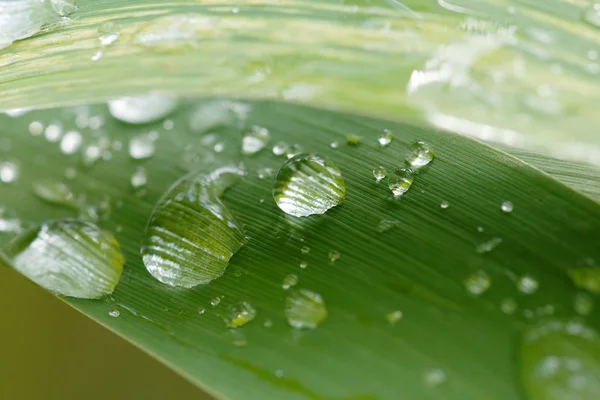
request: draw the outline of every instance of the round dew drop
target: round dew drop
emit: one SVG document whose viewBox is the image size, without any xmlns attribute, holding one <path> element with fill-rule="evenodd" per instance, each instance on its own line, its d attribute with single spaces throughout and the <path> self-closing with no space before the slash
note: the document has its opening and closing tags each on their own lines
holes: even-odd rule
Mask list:
<svg viewBox="0 0 600 400">
<path fill-rule="evenodd" d="M 133 97 L 125 97 L 112 100 L 108 102 L 109 111 L 112 116 L 120 121 L 132 124 L 141 124 L 148 123 L 160 120 L 164 118 L 173 112 L 177 108 L 178 102 L 174 97 L 156 94 L 148 94 L 148 95 Z"/>
<path fill-rule="evenodd" d="M 71 297 L 92 299 L 102 297 L 113 292 L 120 279 L 124 262 L 118 243 L 112 235 L 89 222 L 71 219 L 64 219 L 47 222 L 34 229 L 28 231 L 11 242 L 5 251 L 5 256 L 12 266 L 25 276 L 46 289 L 59 294 Z"/>
<path fill-rule="evenodd" d="M 268 129 L 258 126 L 253 126 L 247 134 L 243 137 L 242 142 L 242 152 L 247 155 L 252 155 L 257 153 L 264 149 L 268 143 L 270 139 L 270 134 Z"/>
<path fill-rule="evenodd" d="M 394 196 L 395 197 L 399 197 L 405 194 L 410 188 L 414 180 L 412 172 L 408 169 L 399 169 L 395 174 L 388 177 L 388 185 Z"/>
<path fill-rule="evenodd" d="M 255 319 L 257 312 L 255 308 L 249 303 L 244 301 L 245 302 L 240 302 L 230 307 L 227 319 L 226 320 L 227 327 L 234 329 L 245 325 Z"/>
<path fill-rule="evenodd" d="M 292 293 L 287 297 L 285 307 L 285 312 L 289 325 L 295 328 L 303 329 L 301 328 L 313 329 L 322 324 L 328 316 L 324 301 L 320 295 L 309 290 L 301 289 Z"/>
<path fill-rule="evenodd" d="M 280 169 L 276 178 L 273 193 L 275 201 L 279 208 L 288 214 L 299 217 L 325 213 L 329 209 L 342 203 L 346 195 L 345 183 L 340 171 L 332 161 L 317 154 L 299 154 L 287 160 Z"/>
<path fill-rule="evenodd" d="M 379 182 L 384 179 L 387 175 L 386 169 L 382 166 L 377 166 L 373 171 L 373 177 L 375 178 L 376 182 Z"/>
<path fill-rule="evenodd" d="M 160 199 L 151 216 L 146 229 L 144 242 L 141 252 L 143 262 L 147 269 L 156 279 L 171 286 L 190 287 L 210 282 L 223 274 L 231 258 L 243 245 L 245 241 L 242 231 L 231 212 L 221 200 L 221 194 L 244 172 L 234 167 L 224 167 L 206 175 L 191 174 L 181 179 Z"/>
<path fill-rule="evenodd" d="M 514 207 L 511 201 L 504 201 L 501 205 L 501 210 L 506 213 L 510 213 L 513 211 Z"/>
<path fill-rule="evenodd" d="M 422 141 L 417 141 L 412 144 L 408 155 L 406 161 L 411 167 L 416 168 L 420 168 L 429 164 L 434 158 L 434 154 L 429 145 Z"/>
</svg>

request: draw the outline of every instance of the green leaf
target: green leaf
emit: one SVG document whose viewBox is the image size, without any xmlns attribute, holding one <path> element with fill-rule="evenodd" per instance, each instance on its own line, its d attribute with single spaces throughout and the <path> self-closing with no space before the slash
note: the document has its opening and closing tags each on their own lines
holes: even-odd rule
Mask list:
<svg viewBox="0 0 600 400">
<path fill-rule="evenodd" d="M 254 156 L 242 155 L 242 133 L 236 125 L 213 126 L 214 138 L 191 131 L 187 125 L 200 106 L 231 104 L 221 101 L 198 104 L 192 100 L 170 117 L 175 128 L 165 131 L 161 122 L 143 126 L 127 125 L 110 118 L 104 105 L 80 109 L 33 111 L 20 118 L 0 117 L 13 162 L 19 165 L 20 176 L 14 183 L 2 185 L 2 205 L 11 209 L 25 226 L 77 214 L 70 208 L 49 204 L 33 196 L 32 182 L 63 181 L 78 196 L 85 194 L 86 204 L 110 203 L 98 224 L 116 236 L 126 259 L 122 279 L 112 296 L 100 300 L 62 299 L 148 352 L 216 396 L 235 399 L 460 399 L 468 398 L 521 399 L 524 393 L 537 400 L 541 389 L 531 379 L 531 366 L 552 352 L 553 336 L 536 345 L 520 346 L 524 333 L 536 328 L 539 320 L 580 321 L 590 330 L 600 332 L 598 312 L 595 308 L 582 316 L 575 313 L 573 303 L 581 291 L 569 279 L 570 270 L 581 267 L 596 271 L 593 260 L 599 260 L 600 206 L 519 160 L 470 139 L 431 129 L 303 107 L 265 102 L 252 102 L 246 125 L 266 127 L 272 136 L 268 147 Z M 232 257 L 223 276 L 206 285 L 181 290 L 160 283 L 145 270 L 140 253 L 146 225 L 155 204 L 172 183 L 192 169 L 205 173 L 240 160 L 248 174 L 224 192 L 221 200 L 243 227 L 248 242 Z M 276 171 L 286 160 L 271 153 L 272 146 L 281 141 L 302 146 L 304 151 L 323 154 L 335 163 L 343 175 L 347 193 L 345 202 L 322 215 L 299 218 L 288 216 L 278 208 L 272 196 L 274 177 L 259 179 L 265 167 Z M 86 168 L 80 155 L 62 155 L 59 144 L 26 133 L 32 120 L 46 125 L 59 120 L 65 131 L 74 127 L 77 113 L 103 118 L 104 124 L 99 130 L 83 130 L 87 146 L 102 136 L 121 143 L 121 151 L 110 145 L 110 159 Z M 381 164 L 390 173 L 403 166 L 413 141 L 425 141 L 436 155 L 432 162 L 416 172 L 412 188 L 395 200 L 385 181 L 375 182 L 372 170 Z M 327 317 L 316 329 L 298 330 L 288 325 L 285 312 L 287 295 L 301 288 L 322 296 Z M 153 158 L 135 161 L 126 153 L 129 139 L 155 129 L 160 135 Z M 227 329 L 228 307 L 247 301 L 256 311 L 256 317 L 237 330 Z M 149 180 L 142 192 L 131 187 L 130 177 L 142 166 Z M 282 286 L 288 274 L 297 274 L 298 283 L 287 292 Z M 377 141 L 387 128 L 395 138 L 384 148 Z M 585 365 L 594 373 L 600 366 L 588 357 Z M 582 343 L 595 352 L 599 342 L 587 339 Z M 76 179 L 63 178 L 70 167 L 78 171 Z M 515 206 L 511 213 L 500 210 L 506 200 Z M 359 143 L 347 144 L 348 135 L 360 138 Z M 115 318 L 108 314 L 116 309 L 121 315 Z M 3 244 L 13 235 L 2 235 Z"/>
</svg>

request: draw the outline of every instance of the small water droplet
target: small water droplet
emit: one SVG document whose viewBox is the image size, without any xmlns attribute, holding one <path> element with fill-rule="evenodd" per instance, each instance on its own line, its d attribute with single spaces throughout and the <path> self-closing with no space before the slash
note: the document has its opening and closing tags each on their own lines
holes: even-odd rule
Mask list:
<svg viewBox="0 0 600 400">
<path fill-rule="evenodd" d="M 339 143 L 338 141 L 334 141 L 330 143 L 330 147 L 333 149 L 335 149 L 339 148 Z"/>
<path fill-rule="evenodd" d="M 132 175 L 130 179 L 131 186 L 135 189 L 139 189 L 147 184 L 148 180 L 146 169 L 142 167 L 138 167 Z"/>
<path fill-rule="evenodd" d="M 515 300 L 511 298 L 505 298 L 503 299 L 502 299 L 500 304 L 500 308 L 502 312 L 509 315 L 514 313 L 517 309 L 518 306 Z"/>
<path fill-rule="evenodd" d="M 256 309 L 248 302 L 243 301 L 233 305 L 229 309 L 228 316 L 226 320 L 227 327 L 233 329 L 238 328 L 245 325 L 250 322 L 256 317 L 257 313 Z"/>
<path fill-rule="evenodd" d="M 302 261 L 301 263 L 300 261 L 299 267 L 302 269 L 306 269 L 308 267 L 308 263 L 306 261 Z"/>
<path fill-rule="evenodd" d="M 378 143 L 379 143 L 381 147 L 387 147 L 393 140 L 393 136 L 389 130 L 385 129 L 383 134 L 378 138 Z"/>
<path fill-rule="evenodd" d="M 198 309 L 198 314 L 202 315 L 203 314 L 205 313 L 206 309 L 205 307 L 200 306 Z"/>
<path fill-rule="evenodd" d="M 155 152 L 155 144 L 156 138 L 151 134 L 143 134 L 134 137 L 130 140 L 129 145 L 129 154 L 132 158 L 136 160 L 140 160 L 149 158 L 153 156 Z"/>
<path fill-rule="evenodd" d="M 170 96 L 155 94 L 148 94 L 148 95 L 133 97 L 125 97 L 112 100 L 108 102 L 108 107 L 111 115 L 120 121 L 132 124 L 143 124 L 161 120 L 171 113 L 177 108 L 178 102 L 176 98 Z"/>
<path fill-rule="evenodd" d="M 387 172 L 385 168 L 382 166 L 377 166 L 373 171 L 373 175 L 377 183 L 378 182 L 379 182 L 387 176 Z"/>
<path fill-rule="evenodd" d="M 120 316 L 120 311 L 116 310 L 113 310 L 108 313 L 110 317 L 117 318 Z"/>
<path fill-rule="evenodd" d="M 436 387 L 441 385 L 446 382 L 447 378 L 444 370 L 437 368 L 426 371 L 424 377 L 424 381 L 427 386 L 432 387 Z"/>
<path fill-rule="evenodd" d="M 353 146 L 358 146 L 361 142 L 361 138 L 355 135 L 350 135 L 346 137 L 346 141 L 348 145 Z"/>
<path fill-rule="evenodd" d="M 56 142 L 61 139 L 62 131 L 62 127 L 59 125 L 55 124 L 51 124 L 47 126 L 45 130 L 44 135 L 47 141 L 52 143 Z"/>
<path fill-rule="evenodd" d="M 282 283 L 282 289 L 287 290 L 294 286 L 298 283 L 298 279 L 297 275 L 293 274 L 288 274 L 284 279 Z"/>
<path fill-rule="evenodd" d="M 247 345 L 248 343 L 246 337 L 241 331 L 237 330 L 229 330 L 228 332 L 231 338 L 232 342 L 233 345 L 237 347 L 243 347 Z"/>
<path fill-rule="evenodd" d="M 63 137 L 60 146 L 61 150 L 63 154 L 68 155 L 76 153 L 80 148 L 83 142 L 82 136 L 79 132 L 75 131 L 68 131 Z"/>
<path fill-rule="evenodd" d="M 103 58 L 104 54 L 103 51 L 99 50 L 98 50 L 90 57 L 91 61 L 97 61 Z"/>
<path fill-rule="evenodd" d="M 277 156 L 281 156 L 287 154 L 288 151 L 290 147 L 288 143 L 282 142 L 278 142 L 272 149 L 272 153 Z"/>
<path fill-rule="evenodd" d="M 262 180 L 273 176 L 274 172 L 273 169 L 269 168 L 260 168 L 257 170 L 257 174 L 258 178 Z"/>
<path fill-rule="evenodd" d="M 514 208 L 513 204 L 509 201 L 504 201 L 501 205 L 501 210 L 506 213 L 510 213 L 512 212 Z"/>
<path fill-rule="evenodd" d="M 394 325 L 398 322 L 403 318 L 403 312 L 398 310 L 394 310 L 396 311 L 389 312 L 386 316 L 386 318 L 387 320 L 390 325 Z"/>
<path fill-rule="evenodd" d="M 114 43 L 119 37 L 120 31 L 117 25 L 113 21 L 109 21 L 102 24 L 98 29 L 98 35 L 99 33 L 98 39 L 102 46 L 108 46 Z"/>
<path fill-rule="evenodd" d="M 472 294 L 476 296 L 482 295 L 484 293 L 491 287 L 492 281 L 490 276 L 486 272 L 482 270 L 478 270 L 464 281 L 465 288 Z"/>
<path fill-rule="evenodd" d="M 280 369 L 277 369 L 275 372 L 275 376 L 278 378 L 282 378 L 284 375 L 284 371 Z"/>
<path fill-rule="evenodd" d="M 300 250 L 302 254 L 308 254 L 310 252 L 310 248 L 307 246 L 303 246 Z"/>
<path fill-rule="evenodd" d="M 496 237 L 495 237 L 479 245 L 476 250 L 478 254 L 483 254 L 488 253 L 492 251 L 502 243 L 502 238 Z"/>
<path fill-rule="evenodd" d="M 210 37 L 213 33 L 219 22 L 218 18 L 200 15 L 176 15 L 158 18 L 149 22 L 138 30 L 134 38 L 134 43 L 147 49 L 155 52 L 164 53 L 178 53 L 193 49 L 198 47 L 198 41 Z"/>
<path fill-rule="evenodd" d="M 68 186 L 61 182 L 49 181 L 45 181 L 43 182 L 38 182 L 33 184 L 33 191 L 36 197 L 51 204 L 63 206 L 76 209 L 76 199 L 74 194 Z"/>
<path fill-rule="evenodd" d="M 195 132 L 208 134 L 210 130 L 219 130 L 223 128 L 229 128 L 242 129 L 251 110 L 251 106 L 247 104 L 225 100 L 205 102 L 198 105 L 192 112 L 189 122 L 190 129 Z M 211 137 L 206 135 L 208 140 Z"/>
<path fill-rule="evenodd" d="M 539 287 L 539 282 L 532 277 L 528 275 L 525 275 L 520 278 L 517 284 L 519 291 L 520 291 L 525 294 L 531 294 L 537 291 Z"/>
<path fill-rule="evenodd" d="M 272 321 L 269 319 L 267 320 L 265 320 L 263 326 L 266 328 L 271 328 L 273 325 Z"/>
<path fill-rule="evenodd" d="M 29 124 L 29 130 L 30 134 L 34 136 L 38 136 L 42 134 L 44 130 L 44 127 L 42 123 L 38 121 L 34 121 Z"/>
<path fill-rule="evenodd" d="M 286 157 L 289 159 L 303 152 L 303 148 L 301 145 L 297 144 L 293 144 L 293 145 L 289 147 L 289 148 L 286 152 Z"/>
<path fill-rule="evenodd" d="M 301 289 L 291 293 L 286 299 L 285 313 L 290 326 L 300 329 L 304 328 L 313 329 L 322 324 L 328 316 L 324 301 L 320 295 L 314 292 L 305 289 Z"/>
<path fill-rule="evenodd" d="M 328 256 L 329 262 L 333 264 L 334 263 L 341 258 L 341 254 L 340 252 L 336 250 L 333 250 L 329 252 Z"/>
<path fill-rule="evenodd" d="M 594 308 L 594 301 L 592 297 L 588 294 L 584 293 L 577 293 L 574 298 L 574 310 L 579 314 L 585 316 L 590 315 Z"/>
<path fill-rule="evenodd" d="M 485 230 L 486 229 L 482 226 L 478 226 L 477 229 L 478 232 L 483 233 Z"/>
<path fill-rule="evenodd" d="M 583 17 L 584 21 L 585 21 L 594 26 L 600 28 L 600 3 L 596 3 L 587 8 L 584 12 Z"/>
<path fill-rule="evenodd" d="M 315 154 L 300 154 L 286 161 L 280 169 L 276 178 L 273 192 L 273 196 L 279 208 L 288 214 L 299 217 L 325 213 L 329 209 L 342 203 L 346 195 L 345 183 L 340 171 L 332 161 L 322 156 Z"/>
<path fill-rule="evenodd" d="M 430 148 L 428 144 L 422 141 L 417 141 L 411 145 L 409 154 L 406 159 L 407 163 L 414 168 L 420 168 L 429 164 L 434 158 L 434 153 Z"/>
<path fill-rule="evenodd" d="M 47 222 L 26 232 L 12 241 L 6 249 L 4 254 L 15 269 L 39 285 L 53 292 L 71 297 L 82 298 L 99 298 L 113 292 L 121 276 L 124 260 L 116 239 L 109 233 L 102 230 L 92 223 L 78 220 L 66 219 Z"/>
<path fill-rule="evenodd" d="M 221 300 L 221 297 L 217 296 L 215 296 L 215 297 L 211 299 L 210 304 L 214 307 L 215 307 L 220 304 Z"/>
<path fill-rule="evenodd" d="M 595 294 L 600 293 L 600 268 L 585 267 L 580 268 L 572 268 L 568 270 L 568 274 L 571 279 L 576 286 L 583 289 Z"/>
<path fill-rule="evenodd" d="M 254 125 L 250 130 L 242 139 L 242 152 L 247 155 L 252 155 L 257 153 L 264 149 L 268 143 L 270 139 L 270 134 L 267 128 Z"/>
<path fill-rule="evenodd" d="M 170 119 L 167 119 L 163 121 L 163 129 L 165 129 L 167 131 L 173 130 L 175 126 L 175 125 L 174 121 Z"/>
<path fill-rule="evenodd" d="M 161 282 L 174 286 L 191 287 L 201 284 L 205 284 L 219 277 L 224 273 L 230 259 L 245 242 L 242 231 L 230 211 L 221 200 L 222 193 L 243 175 L 243 171 L 235 167 L 224 167 L 205 175 L 191 174 L 177 181 L 158 202 L 147 225 L 142 253 L 143 262 L 150 273 Z"/>
<path fill-rule="evenodd" d="M 449 203 L 445 201 L 443 201 L 440 205 L 440 206 L 442 209 L 446 209 L 449 208 Z"/>
<path fill-rule="evenodd" d="M 379 222 L 379 223 L 377 227 L 377 231 L 380 233 L 383 233 L 388 231 L 392 229 L 400 224 L 400 221 L 396 220 L 384 219 Z"/>
<path fill-rule="evenodd" d="M 18 179 L 19 173 L 19 169 L 16 163 L 9 162 L 2 162 L 0 165 L 0 182 L 6 183 L 10 183 L 14 182 Z"/>
<path fill-rule="evenodd" d="M 581 322 L 575 321 L 547 320 L 530 327 L 526 330 L 521 341 L 519 358 L 521 378 L 525 394 L 529 400 L 596 400 L 600 391 L 600 364 L 598 356 L 600 352 L 600 339 L 595 331 Z"/>
<path fill-rule="evenodd" d="M 392 175 L 388 176 L 388 185 L 394 196 L 395 197 L 399 197 L 405 194 L 409 190 L 412 185 L 414 180 L 412 172 L 408 169 L 403 168 L 397 171 Z"/>
</svg>

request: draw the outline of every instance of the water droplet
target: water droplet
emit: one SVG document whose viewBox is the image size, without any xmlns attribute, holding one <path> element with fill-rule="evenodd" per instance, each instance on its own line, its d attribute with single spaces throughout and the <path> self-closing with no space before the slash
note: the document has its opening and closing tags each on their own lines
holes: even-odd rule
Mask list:
<svg viewBox="0 0 600 400">
<path fill-rule="evenodd" d="M 229 334 L 232 340 L 232 344 L 237 347 L 243 347 L 247 345 L 248 344 L 247 340 L 245 336 L 241 331 L 237 330 L 231 330 L 230 329 Z"/>
<path fill-rule="evenodd" d="M 388 231 L 392 229 L 400 224 L 400 221 L 396 220 L 384 219 L 379 222 L 379 223 L 377 227 L 377 231 L 380 233 L 383 233 Z"/>
<path fill-rule="evenodd" d="M 443 201 L 440 205 L 441 208 L 443 209 L 447 209 L 449 207 L 449 203 L 445 201 Z"/>
<path fill-rule="evenodd" d="M 237 129 L 241 129 L 245 123 L 247 117 L 251 110 L 251 106 L 247 104 L 225 100 L 202 103 L 195 108 L 190 118 L 189 126 L 192 131 L 202 133 L 206 133 L 210 130 L 217 130 L 224 127 L 233 127 Z"/>
<path fill-rule="evenodd" d="M 282 378 L 284 375 L 284 371 L 280 369 L 277 369 L 275 372 L 275 376 L 278 378 Z"/>
<path fill-rule="evenodd" d="M 500 308 L 502 312 L 509 315 L 514 313 L 517 309 L 518 306 L 515 300 L 511 298 L 504 298 L 506 299 L 502 299 L 500 304 Z"/>
<path fill-rule="evenodd" d="M 130 140 L 129 145 L 129 154 L 133 159 L 140 160 L 149 158 L 153 156 L 155 152 L 155 143 L 156 139 L 154 135 L 150 134 L 143 134 L 134 137 Z"/>
<path fill-rule="evenodd" d="M 486 229 L 482 226 L 478 226 L 477 229 L 478 232 L 483 233 L 485 230 Z"/>
<path fill-rule="evenodd" d="M 200 315 L 204 314 L 206 310 L 204 306 L 203 308 L 202 306 L 198 308 L 198 312 Z"/>
<path fill-rule="evenodd" d="M 29 128 L 29 132 L 34 136 L 38 136 L 42 134 L 44 130 L 44 128 L 41 122 L 37 121 L 34 121 L 30 123 Z"/>
<path fill-rule="evenodd" d="M 108 107 L 111 115 L 115 118 L 123 122 L 134 124 L 143 124 L 161 120 L 171 113 L 177 108 L 178 102 L 176 98 L 170 96 L 155 94 L 148 94 L 148 95 L 133 97 L 125 97 L 112 100 L 108 102 Z"/>
<path fill-rule="evenodd" d="M 491 287 L 492 281 L 489 275 L 484 271 L 478 270 L 468 278 L 464 282 L 465 288 L 472 294 L 476 296 L 482 295 L 485 292 Z"/>
<path fill-rule="evenodd" d="M 293 145 L 289 147 L 289 148 L 286 152 L 286 157 L 289 159 L 303 152 L 303 148 L 301 145 L 297 144 L 293 144 Z"/>
<path fill-rule="evenodd" d="M 476 250 L 478 254 L 483 254 L 488 253 L 492 251 L 502 243 L 502 238 L 496 237 L 495 237 L 479 245 Z"/>
<path fill-rule="evenodd" d="M 80 148 L 82 144 L 83 140 L 81 134 L 76 131 L 68 131 L 63 137 L 60 146 L 61 150 L 63 154 L 68 155 L 76 153 Z"/>
<path fill-rule="evenodd" d="M 266 328 L 271 328 L 273 325 L 272 321 L 268 319 L 269 320 L 265 320 L 263 326 Z"/>
<path fill-rule="evenodd" d="M 221 297 L 217 296 L 215 296 L 215 297 L 211 299 L 210 304 L 214 307 L 215 307 L 220 304 L 221 300 Z"/>
<path fill-rule="evenodd" d="M 77 208 L 74 194 L 69 187 L 64 184 L 65 183 L 50 181 L 43 182 L 38 182 L 33 185 L 33 191 L 36 197 L 51 204 L 69 207 L 70 208 Z"/>
<path fill-rule="evenodd" d="M 302 269 L 306 269 L 308 267 L 308 263 L 306 261 L 302 261 L 301 263 L 300 261 L 299 267 Z"/>
<path fill-rule="evenodd" d="M 291 293 L 286 299 L 286 304 L 285 311 L 288 323 L 292 327 L 301 329 L 306 328 L 312 329 L 317 327 L 324 322 L 328 314 L 322 297 L 318 294 L 308 290 L 301 289 Z"/>
<path fill-rule="evenodd" d="M 8 210 L 0 206 L 0 233 L 20 233 L 22 230 L 22 225 L 20 220 L 15 216 L 14 212 Z"/>
<path fill-rule="evenodd" d="M 404 169 L 404 168 L 397 171 L 392 175 L 388 176 L 388 185 L 394 196 L 395 197 L 399 197 L 406 193 L 410 188 L 414 180 L 412 172 L 408 169 Z"/>
<path fill-rule="evenodd" d="M 574 321 L 566 322 L 555 320 L 550 320 L 530 327 L 524 334 L 520 350 L 520 363 L 521 381 L 528 399 L 533 400 L 596 400 L 600 391 L 600 341 L 596 332 L 582 323 Z"/>
<path fill-rule="evenodd" d="M 47 141 L 53 143 L 53 142 L 57 142 L 61 137 L 62 133 L 62 127 L 56 124 L 51 124 L 46 127 L 44 134 Z"/>
<path fill-rule="evenodd" d="M 288 274 L 284 279 L 282 285 L 283 290 L 287 290 L 294 286 L 298 283 L 298 279 L 297 275 L 293 274 Z"/>
<path fill-rule="evenodd" d="M 117 310 L 113 310 L 108 313 L 110 317 L 117 318 L 120 316 L 120 312 Z"/>
<path fill-rule="evenodd" d="M 393 136 L 389 130 L 385 129 L 383 134 L 378 138 L 378 141 L 381 147 L 387 147 L 393 140 Z"/>
<path fill-rule="evenodd" d="M 148 180 L 146 169 L 142 167 L 138 167 L 132 175 L 130 179 L 131 186 L 135 189 L 139 189 L 147 184 Z"/>
<path fill-rule="evenodd" d="M 161 282 L 174 286 L 191 287 L 209 282 L 221 276 L 224 272 L 230 259 L 245 242 L 241 229 L 230 211 L 221 200 L 221 195 L 244 172 L 234 167 L 224 167 L 205 175 L 192 174 L 184 177 L 173 185 L 157 204 L 147 225 L 145 242 L 142 248 L 143 262 L 150 273 Z"/>
<path fill-rule="evenodd" d="M 98 39 L 102 46 L 108 46 L 114 43 L 119 37 L 120 31 L 117 25 L 114 22 L 110 21 L 102 24 L 98 29 L 98 35 L 99 33 Z"/>
<path fill-rule="evenodd" d="M 339 143 L 338 141 L 334 141 L 330 143 L 330 147 L 333 149 L 335 149 L 339 148 Z"/>
<path fill-rule="evenodd" d="M 277 156 L 281 156 L 285 154 L 288 152 L 290 145 L 284 142 L 279 142 L 274 146 L 272 150 L 273 154 Z"/>
<path fill-rule="evenodd" d="M 139 29 L 134 38 L 135 43 L 149 50 L 162 53 L 177 53 L 198 47 L 198 41 L 210 37 L 215 30 L 218 23 L 219 19 L 213 17 L 193 15 L 174 15 L 155 19 Z"/>
<path fill-rule="evenodd" d="M 574 310 L 579 314 L 585 316 L 589 315 L 593 311 L 594 307 L 594 302 L 593 298 L 589 295 L 585 293 L 577 293 L 574 298 Z"/>
<path fill-rule="evenodd" d="M 525 294 L 531 294 L 537 291 L 539 287 L 539 282 L 532 277 L 528 275 L 525 275 L 520 278 L 517 285 L 519 290 L 520 291 Z"/>
<path fill-rule="evenodd" d="M 414 168 L 419 168 L 427 165 L 434 159 L 434 154 L 429 145 L 422 141 L 418 141 L 411 144 L 410 152 L 406 159 L 407 163 Z"/>
<path fill-rule="evenodd" d="M 387 172 L 385 168 L 382 166 L 377 166 L 373 171 L 373 175 L 377 183 L 378 182 L 379 182 L 387 176 Z"/>
<path fill-rule="evenodd" d="M 166 119 L 165 121 L 164 119 L 162 126 L 163 124 L 163 129 L 169 131 L 173 129 L 174 129 L 175 125 L 174 121 L 170 119 Z"/>
<path fill-rule="evenodd" d="M 339 251 L 333 250 L 328 253 L 328 256 L 330 263 L 334 263 L 341 258 L 341 254 Z"/>
<path fill-rule="evenodd" d="M 84 298 L 97 298 L 112 293 L 118 282 L 123 268 L 124 260 L 116 240 L 110 233 L 102 230 L 92 223 L 78 220 L 65 219 L 43 223 L 42 225 L 26 232 L 11 242 L 5 251 L 5 255 L 15 269 L 39 285 L 53 292 L 71 297 Z"/>
<path fill-rule="evenodd" d="M 244 301 L 231 306 L 229 310 L 228 316 L 226 320 L 227 327 L 234 329 L 245 325 L 255 319 L 257 313 L 256 309 L 249 303 Z"/>
<path fill-rule="evenodd" d="M 22 116 L 28 113 L 31 110 L 28 108 L 15 108 L 17 109 L 6 110 L 4 113 L 9 116 L 13 118 L 17 118 Z"/>
<path fill-rule="evenodd" d="M 11 183 L 17 180 L 19 175 L 19 171 L 18 167 L 15 163 L 9 162 L 0 163 L 0 182 L 7 183 Z"/>
<path fill-rule="evenodd" d="M 103 51 L 99 50 L 98 50 L 90 57 L 91 61 L 97 61 L 101 59 L 104 55 Z"/>
<path fill-rule="evenodd" d="M 434 387 L 439 386 L 446 382 L 447 377 L 445 371 L 438 368 L 427 370 L 424 376 L 424 381 L 427 386 Z"/>
<path fill-rule="evenodd" d="M 270 134 L 267 128 L 256 126 L 252 126 L 249 132 L 243 137 L 242 142 L 242 152 L 248 155 L 252 155 L 257 153 L 264 149 L 268 143 L 270 139 Z"/>
<path fill-rule="evenodd" d="M 510 213 L 512 212 L 514 208 L 513 204 L 509 201 L 504 201 L 501 205 L 501 210 L 506 213 Z"/>
<path fill-rule="evenodd" d="M 568 274 L 571 279 L 576 286 L 583 289 L 595 294 L 600 293 L 600 269 L 596 268 L 588 267 L 582 268 L 573 268 L 568 270 Z"/>
<path fill-rule="evenodd" d="M 257 170 L 257 174 L 258 178 L 262 180 L 273 176 L 274 172 L 273 169 L 269 168 L 260 168 Z"/>
<path fill-rule="evenodd" d="M 583 19 L 590 24 L 596 27 L 600 27 L 600 3 L 596 3 L 591 6 L 585 10 L 583 15 Z"/>
<path fill-rule="evenodd" d="M 300 250 L 302 254 L 308 254 L 310 252 L 310 248 L 307 246 L 303 246 Z"/>
<path fill-rule="evenodd" d="M 403 312 L 398 310 L 390 312 L 386 315 L 386 318 L 388 322 L 390 325 L 394 325 L 398 322 L 403 318 Z"/>
<path fill-rule="evenodd" d="M 275 201 L 280 209 L 288 214 L 299 217 L 324 213 L 331 208 L 342 203 L 346 195 L 345 183 L 340 171 L 332 161 L 322 156 L 315 154 L 300 154 L 286 161 L 277 174 L 273 194 Z"/>
<path fill-rule="evenodd" d="M 348 145 L 353 146 L 357 146 L 360 144 L 361 140 L 361 138 L 355 135 L 350 135 L 346 137 L 346 141 Z"/>
</svg>

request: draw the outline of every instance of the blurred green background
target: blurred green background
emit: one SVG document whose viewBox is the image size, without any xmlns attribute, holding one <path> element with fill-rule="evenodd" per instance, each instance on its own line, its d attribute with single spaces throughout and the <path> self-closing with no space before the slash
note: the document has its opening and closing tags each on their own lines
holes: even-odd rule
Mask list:
<svg viewBox="0 0 600 400">
<path fill-rule="evenodd" d="M 88 399 L 181 399 L 210 400 L 209 396 L 143 352 L 30 282 L 12 270 L 0 267 L 0 313 L 3 317 L 0 333 L 0 399 L 7 400 L 36 399 Z"/>
</svg>

